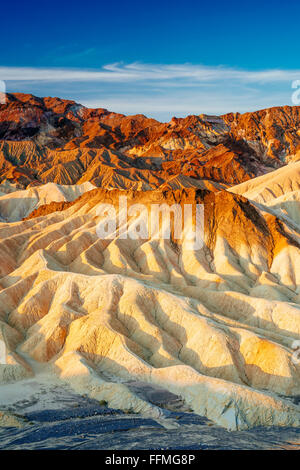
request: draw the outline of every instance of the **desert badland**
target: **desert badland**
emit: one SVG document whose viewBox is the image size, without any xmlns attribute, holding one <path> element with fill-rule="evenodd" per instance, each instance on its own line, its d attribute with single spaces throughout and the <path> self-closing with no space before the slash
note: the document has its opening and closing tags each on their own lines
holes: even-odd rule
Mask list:
<svg viewBox="0 0 300 470">
<path fill-rule="evenodd" d="M 72 389 L 112 408 L 159 418 L 162 408 L 139 396 L 128 384 L 141 382 L 170 391 L 180 397 L 186 408 L 229 430 L 243 430 L 258 426 L 300 426 L 300 363 L 294 346 L 300 339 L 300 107 L 280 107 L 242 114 L 235 113 L 220 116 L 194 115 L 164 123 L 139 115 L 127 116 L 102 109 L 88 109 L 72 101 L 16 93 L 7 95 L 6 103 L 0 107 L 0 338 L 5 345 L 5 360 L 0 366 L 0 386 L 33 377 L 41 370 L 54 380 L 69 384 Z M 99 219 L 97 208 L 100 203 L 112 203 L 118 212 L 119 195 L 127 196 L 128 204 L 202 204 L 204 208 L 204 246 L 199 250 L 187 250 L 171 236 L 167 239 L 100 239 L 96 230 Z"/>
</svg>

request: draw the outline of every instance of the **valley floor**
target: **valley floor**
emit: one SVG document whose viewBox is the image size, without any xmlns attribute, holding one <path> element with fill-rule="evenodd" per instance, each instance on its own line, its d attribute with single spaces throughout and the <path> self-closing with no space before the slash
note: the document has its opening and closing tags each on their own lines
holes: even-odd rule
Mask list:
<svg viewBox="0 0 300 470">
<path fill-rule="evenodd" d="M 133 387 L 139 387 L 142 393 L 150 394 L 153 403 L 163 406 L 161 419 L 146 417 L 136 414 L 126 414 L 121 411 L 108 408 L 91 399 L 74 393 L 67 385 L 51 382 L 45 374 L 14 384 L 2 385 L 0 408 L 18 416 L 22 423 L 21 427 L 0 427 L 0 450 L 44 450 L 48 449 L 67 450 L 92 450 L 96 449 L 113 450 L 258 450 L 266 449 L 289 450 L 300 450 L 300 429 L 287 427 L 259 427 L 244 431 L 227 431 L 201 416 L 182 410 L 176 396 L 162 389 L 151 390 L 142 384 L 133 383 Z"/>
</svg>

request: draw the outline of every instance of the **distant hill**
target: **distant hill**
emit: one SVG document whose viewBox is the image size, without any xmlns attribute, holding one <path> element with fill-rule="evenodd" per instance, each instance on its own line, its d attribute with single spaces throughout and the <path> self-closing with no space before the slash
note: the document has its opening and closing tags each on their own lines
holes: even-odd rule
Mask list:
<svg viewBox="0 0 300 470">
<path fill-rule="evenodd" d="M 136 189 L 153 189 L 163 185 L 191 185 L 196 180 L 206 180 L 231 186 L 261 175 L 300 159 L 300 107 L 278 107 L 245 114 L 232 113 L 221 116 L 193 115 L 182 119 L 174 118 L 168 123 L 161 123 L 144 115 L 126 116 L 103 109 L 88 109 L 74 102 L 57 98 L 38 98 L 32 95 L 16 93 L 7 95 L 6 104 L 0 105 L 0 183 L 6 181 L 18 185 L 19 189 L 50 182 L 66 185 L 88 182 L 103 188 Z M 173 179 L 182 175 L 189 179 Z"/>
</svg>

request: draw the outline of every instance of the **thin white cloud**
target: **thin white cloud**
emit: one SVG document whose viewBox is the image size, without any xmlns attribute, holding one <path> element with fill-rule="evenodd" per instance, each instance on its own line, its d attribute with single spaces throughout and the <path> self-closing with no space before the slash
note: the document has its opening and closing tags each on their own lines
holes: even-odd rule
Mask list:
<svg viewBox="0 0 300 470">
<path fill-rule="evenodd" d="M 160 85 L 172 83 L 177 81 L 186 86 L 195 86 L 196 84 L 227 81 L 229 80 L 245 84 L 250 83 L 279 83 L 291 81 L 299 79 L 300 75 L 300 70 L 282 70 L 278 69 L 254 71 L 233 68 L 222 66 L 217 67 L 200 65 L 186 64 L 176 64 L 172 65 L 160 64 L 147 64 L 137 63 L 127 64 L 117 63 L 106 65 L 99 69 L 42 68 L 28 67 L 10 67 L 0 66 L 0 80 L 11 81 L 34 81 L 39 80 L 49 82 L 74 81 L 85 82 L 89 81 L 110 82 L 159 82 Z"/>
<path fill-rule="evenodd" d="M 105 65 L 100 69 L 41 68 L 27 67 L 8 67 L 0 66 L 0 80 L 6 81 L 7 91 L 20 91 L 40 96 L 56 96 L 74 100 L 88 107 L 99 107 L 126 114 L 136 114 L 141 113 L 160 120 L 169 120 L 174 114 L 178 117 L 190 114 L 223 114 L 229 112 L 243 112 L 288 104 L 293 105 L 292 98 L 292 83 L 296 80 L 300 80 L 300 70 L 280 70 L 280 69 L 252 71 L 222 66 L 215 67 L 211 66 L 187 64 L 152 64 L 134 63 L 128 64 L 116 63 Z"/>
</svg>

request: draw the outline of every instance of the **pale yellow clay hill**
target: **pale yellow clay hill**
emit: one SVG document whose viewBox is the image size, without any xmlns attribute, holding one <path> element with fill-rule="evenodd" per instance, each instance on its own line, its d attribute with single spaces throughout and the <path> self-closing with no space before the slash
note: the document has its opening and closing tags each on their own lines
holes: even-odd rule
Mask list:
<svg viewBox="0 0 300 470">
<path fill-rule="evenodd" d="M 0 223 L 0 335 L 6 344 L 9 360 L 6 365 L 0 365 L 0 382 L 18 380 L 35 373 L 35 364 L 41 363 L 49 373 L 71 384 L 73 388 L 115 408 L 159 416 L 161 410 L 134 394 L 126 384 L 132 380 L 158 385 L 180 395 L 192 410 L 229 429 L 243 429 L 259 425 L 300 426 L 300 408 L 289 398 L 300 394 L 300 367 L 293 359 L 292 342 L 300 337 L 300 242 L 297 227 L 251 204 L 245 197 L 224 191 L 213 193 L 206 190 L 153 191 L 145 192 L 95 189 L 84 194 L 72 203 L 64 203 L 57 212 L 54 205 L 38 209 L 30 219 L 13 223 Z M 200 251 L 188 251 L 177 240 L 122 240 L 118 237 L 111 240 L 100 240 L 96 232 L 98 203 L 111 202 L 117 207 L 120 194 L 128 196 L 130 203 L 181 203 L 194 202 L 203 203 L 205 208 L 205 245 Z"/>
</svg>

